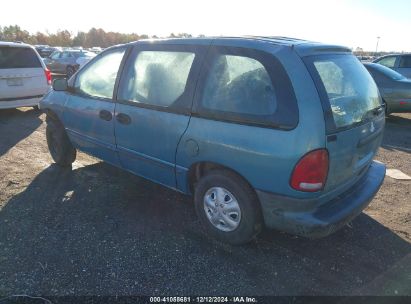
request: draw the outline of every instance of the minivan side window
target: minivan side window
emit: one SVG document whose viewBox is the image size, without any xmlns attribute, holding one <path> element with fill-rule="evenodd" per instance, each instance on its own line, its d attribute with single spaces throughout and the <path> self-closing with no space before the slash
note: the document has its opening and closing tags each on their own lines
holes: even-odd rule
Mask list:
<svg viewBox="0 0 411 304">
<path fill-rule="evenodd" d="M 403 56 L 399 57 L 401 58 L 399 66 L 399 68 L 411 68 L 411 56 Z"/>
<path fill-rule="evenodd" d="M 124 76 L 125 82 L 121 87 L 119 93 L 119 99 L 131 102 L 153 106 L 168 107 L 172 106 L 181 97 L 185 91 L 188 78 L 195 56 L 193 52 L 167 51 L 140 51 L 135 58 L 134 63 L 130 65 Z"/>
<path fill-rule="evenodd" d="M 205 118 L 236 123 L 255 125 L 289 130 L 296 127 L 299 119 L 297 102 L 293 86 L 282 64 L 275 55 L 259 50 L 226 46 L 213 46 L 209 51 L 200 79 L 195 99 L 194 115 Z"/>
<path fill-rule="evenodd" d="M 274 89 L 269 74 L 262 64 L 256 59 L 241 56 L 225 55 L 218 55 L 213 61 L 208 77 L 206 81 L 202 101 L 202 106 L 207 109 L 225 112 L 256 115 L 271 115 L 275 112 L 277 105 L 277 101 Z"/>
<path fill-rule="evenodd" d="M 77 92 L 93 97 L 112 99 L 115 83 L 120 65 L 125 52 L 125 48 L 121 48 L 102 53 L 102 55 L 80 72 L 76 79 L 75 86 Z"/>
<path fill-rule="evenodd" d="M 384 58 L 377 62 L 378 63 L 387 67 L 392 68 L 395 66 L 396 58 L 396 56 L 392 56 Z"/>
</svg>

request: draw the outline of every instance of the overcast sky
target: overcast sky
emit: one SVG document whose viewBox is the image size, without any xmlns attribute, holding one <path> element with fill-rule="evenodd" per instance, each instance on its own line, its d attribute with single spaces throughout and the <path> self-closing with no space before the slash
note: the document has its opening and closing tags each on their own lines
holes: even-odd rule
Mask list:
<svg viewBox="0 0 411 304">
<path fill-rule="evenodd" d="M 353 48 L 360 47 L 366 50 L 376 50 L 377 36 L 381 37 L 378 49 L 385 51 L 411 51 L 411 0 L 311 0 L 307 1 L 297 0 L 268 1 L 264 0 L 217 0 L 198 1 L 192 0 L 149 0 L 145 1 L 131 0 L 101 1 L 79 0 L 62 1 L 2 0 L 0 14 L 0 26 L 17 24 L 32 33 L 39 31 L 54 32 L 59 29 L 69 29 L 74 35 L 79 31 L 88 31 L 91 27 L 102 28 L 107 31 L 166 36 L 172 33 L 186 32 L 196 35 L 200 34 L 211 35 L 266 35 L 287 36 L 343 45 Z"/>
</svg>

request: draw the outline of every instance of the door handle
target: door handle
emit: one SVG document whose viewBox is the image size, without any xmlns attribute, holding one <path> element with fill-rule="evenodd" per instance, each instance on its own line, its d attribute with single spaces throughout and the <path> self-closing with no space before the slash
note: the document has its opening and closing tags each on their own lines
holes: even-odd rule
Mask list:
<svg viewBox="0 0 411 304">
<path fill-rule="evenodd" d="M 131 123 L 131 117 L 123 113 L 118 113 L 116 116 L 116 118 L 119 123 L 127 125 Z"/>
<path fill-rule="evenodd" d="M 104 120 L 108 121 L 112 120 L 112 115 L 110 111 L 105 110 L 101 110 L 99 113 L 99 117 Z"/>
</svg>

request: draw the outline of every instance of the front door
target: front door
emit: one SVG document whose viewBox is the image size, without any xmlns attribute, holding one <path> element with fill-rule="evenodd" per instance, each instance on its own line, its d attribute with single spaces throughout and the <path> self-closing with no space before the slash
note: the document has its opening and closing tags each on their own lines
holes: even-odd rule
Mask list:
<svg viewBox="0 0 411 304">
<path fill-rule="evenodd" d="M 63 121 L 70 139 L 77 148 L 115 165 L 119 165 L 115 144 L 114 129 L 114 114 L 115 104 L 113 100 L 113 93 L 120 65 L 126 49 L 122 46 L 103 53 L 84 69 L 78 73 L 74 82 L 74 93 L 68 95 L 63 116 Z"/>
<path fill-rule="evenodd" d="M 196 81 L 204 54 L 203 47 L 180 45 L 150 45 L 142 44 L 134 49 L 128 60 L 121 79 L 115 112 L 115 134 L 121 163 L 124 168 L 146 178 L 172 188 L 176 188 L 175 173 L 175 158 L 177 146 L 188 125 L 190 118 L 190 112 Z"/>
</svg>

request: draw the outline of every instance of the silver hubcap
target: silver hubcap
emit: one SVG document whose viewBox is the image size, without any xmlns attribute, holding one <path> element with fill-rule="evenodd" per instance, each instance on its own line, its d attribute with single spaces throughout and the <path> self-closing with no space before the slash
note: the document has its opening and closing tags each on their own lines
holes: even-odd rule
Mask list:
<svg viewBox="0 0 411 304">
<path fill-rule="evenodd" d="M 204 201 L 204 209 L 207 217 L 213 226 L 220 230 L 225 232 L 234 231 L 239 225 L 241 218 L 241 212 L 240 207 L 236 198 L 227 190 L 221 187 L 212 187 L 205 193 L 203 203 Z"/>
</svg>

